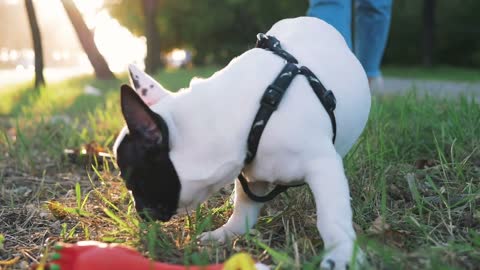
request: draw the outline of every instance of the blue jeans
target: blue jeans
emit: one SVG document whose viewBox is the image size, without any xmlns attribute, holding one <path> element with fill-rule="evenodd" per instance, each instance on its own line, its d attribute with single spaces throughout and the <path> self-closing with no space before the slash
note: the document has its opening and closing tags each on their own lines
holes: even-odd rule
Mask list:
<svg viewBox="0 0 480 270">
<path fill-rule="evenodd" d="M 369 78 L 381 77 L 380 66 L 388 36 L 391 16 L 392 0 L 355 0 L 355 24 L 354 28 L 355 32 L 353 36 L 354 40 L 354 52 L 364 68 Z M 350 48 L 352 48 L 352 31 L 351 26 L 352 18 L 352 0 L 309 0 L 310 5 L 306 15 L 310 16 L 320 18 L 333 26 L 342 34 Z"/>
</svg>

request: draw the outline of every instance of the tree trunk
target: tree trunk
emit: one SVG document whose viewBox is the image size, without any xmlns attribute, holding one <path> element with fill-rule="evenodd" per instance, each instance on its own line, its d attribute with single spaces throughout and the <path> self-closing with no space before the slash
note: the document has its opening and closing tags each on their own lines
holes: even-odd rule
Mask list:
<svg viewBox="0 0 480 270">
<path fill-rule="evenodd" d="M 145 18 L 145 30 L 147 42 L 147 55 L 145 61 L 145 71 L 151 74 L 156 72 L 162 66 L 160 56 L 160 37 L 156 26 L 155 19 L 155 13 L 157 6 L 157 0 L 143 0 L 143 6 Z"/>
<path fill-rule="evenodd" d="M 435 0 L 424 0 L 423 7 L 423 65 L 430 68 L 433 64 L 434 39 L 435 37 L 435 11 L 436 5 Z"/>
<path fill-rule="evenodd" d="M 43 60 L 43 52 L 42 45 L 41 36 L 36 16 L 35 11 L 32 0 L 25 0 L 25 4 L 26 10 L 28 17 L 31 30 L 34 50 L 35 74 L 35 89 L 45 85 L 45 80 L 43 74 L 44 63 Z"/>
<path fill-rule="evenodd" d="M 61 0 L 62 4 L 76 32 L 82 47 L 87 55 L 90 62 L 94 69 L 97 79 L 114 79 L 115 77 L 109 68 L 107 63 L 104 58 L 100 53 L 97 48 L 94 41 L 93 34 L 88 28 L 85 23 L 81 14 L 77 8 L 72 0 Z"/>
</svg>

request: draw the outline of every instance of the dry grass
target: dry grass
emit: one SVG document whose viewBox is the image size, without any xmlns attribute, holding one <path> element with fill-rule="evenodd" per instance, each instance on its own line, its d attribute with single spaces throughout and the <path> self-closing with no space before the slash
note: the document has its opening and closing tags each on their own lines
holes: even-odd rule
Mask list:
<svg viewBox="0 0 480 270">
<path fill-rule="evenodd" d="M 118 81 L 102 83 L 80 79 L 53 86 L 35 96 L 19 91 L 15 98 L 5 99 L 17 102 L 0 109 L 4 114 L 0 121 L 0 216 L 0 232 L 4 237 L 3 246 L 0 236 L 0 261 L 18 257 L 19 261 L 6 269 L 26 269 L 30 263 L 39 261 L 46 248 L 57 241 L 74 242 L 87 239 L 108 242 L 118 242 L 135 247 L 147 256 L 169 262 L 202 264 L 220 261 L 239 251 L 249 251 L 257 260 L 286 269 L 316 269 L 322 257 L 322 243 L 315 226 L 316 218 L 312 196 L 307 188 L 292 189 L 266 205 L 257 226 L 248 234 L 222 246 L 199 246 L 195 240 L 199 233 L 221 226 L 228 218 L 232 210 L 230 199 L 232 187 L 224 188 L 194 212 L 186 216 L 177 217 L 168 223 L 144 223 L 139 221 L 115 165 L 108 160 L 102 165 L 68 161 L 63 154 L 63 149 L 77 147 L 86 142 L 94 141 L 109 148 L 121 124 L 118 103 Z M 356 148 L 348 155 L 345 162 L 351 188 L 355 227 L 359 235 L 359 245 L 367 252 L 372 269 L 476 269 L 480 263 L 480 141 L 480 107 L 469 99 L 441 100 L 430 97 L 420 99 L 413 94 L 407 97 L 375 98 L 368 126 Z M 81 87 L 86 83 L 91 83 L 105 91 L 102 97 L 84 96 Z M 191 73 L 186 72 L 181 76 L 177 74 L 172 85 L 186 84 Z M 170 74 L 159 74 L 162 79 Z"/>
</svg>

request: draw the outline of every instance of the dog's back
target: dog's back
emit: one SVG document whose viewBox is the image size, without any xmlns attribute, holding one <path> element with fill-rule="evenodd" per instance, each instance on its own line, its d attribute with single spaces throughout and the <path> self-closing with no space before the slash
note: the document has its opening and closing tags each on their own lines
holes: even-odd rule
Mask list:
<svg viewBox="0 0 480 270">
<path fill-rule="evenodd" d="M 282 20 L 274 25 L 268 34 L 275 36 L 280 40 L 284 49 L 296 57 L 301 65 L 306 66 L 314 72 L 327 89 L 332 90 L 337 100 L 335 114 L 337 121 L 337 137 L 335 145 L 337 150 L 342 156 L 346 154 L 358 138 L 367 122 L 370 106 L 371 97 L 367 77 L 360 63 L 350 50 L 340 33 L 324 21 L 310 17 L 301 17 L 299 18 Z M 306 80 L 300 76 L 292 86 L 289 96 L 285 101 L 287 104 L 289 99 L 294 99 L 295 88 L 301 86 L 305 88 Z M 317 122 L 328 122 L 328 116 L 322 109 L 319 113 L 309 116 L 318 118 Z M 301 102 L 303 106 L 312 105 L 320 105 L 310 101 Z M 308 99 L 319 101 L 314 95 L 308 95 Z M 289 113 L 286 109 L 284 113 Z"/>
<path fill-rule="evenodd" d="M 205 80 L 197 81 L 191 85 L 190 89 L 179 95 L 169 104 L 159 104 L 152 108 L 158 113 L 171 114 L 178 124 L 170 126 L 172 134 L 179 134 L 171 137 L 172 143 L 171 157 L 182 177 L 189 178 L 199 177 L 206 178 L 214 178 L 219 167 L 225 167 L 224 163 L 234 164 L 235 169 L 241 168 L 245 154 L 246 139 L 261 97 L 266 88 L 277 76 L 285 63 L 283 59 L 266 50 L 256 48 L 248 51 L 233 60 L 224 68 Z M 284 49 L 298 59 L 300 65 L 304 65 L 313 71 L 327 89 L 332 90 L 338 100 L 335 114 L 337 122 L 337 137 L 334 149 L 341 155 L 345 155 L 359 137 L 367 121 L 370 105 L 370 95 L 367 77 L 361 65 L 346 44 L 343 38 L 333 27 L 318 19 L 305 17 L 286 19 L 275 24 L 267 34 L 277 37 Z M 304 76 L 299 75 L 293 80 L 279 106 L 270 119 L 260 141 L 256 159 L 247 169 L 247 173 L 265 181 L 302 179 L 304 170 L 301 164 L 322 154 L 331 155 L 325 151 L 326 147 L 331 146 L 332 126 L 328 115 Z M 205 156 L 209 156 L 211 165 L 201 166 L 202 170 L 193 165 Z M 225 131 L 228 126 L 228 137 Z"/>
<path fill-rule="evenodd" d="M 367 78 L 362 66 L 350 50 L 343 38 L 333 27 L 318 19 L 306 17 L 291 19 L 285 19 L 275 24 L 267 34 L 277 37 L 280 41 L 283 48 L 298 59 L 299 64 L 307 67 L 312 70 L 327 89 L 332 90 L 337 100 L 337 106 L 335 112 L 337 124 L 337 135 L 335 146 L 336 150 L 342 157 L 348 152 L 360 135 L 367 121 L 370 107 L 371 97 Z M 249 174 L 259 179 L 289 182 L 293 179 L 302 179 L 304 175 L 304 164 L 311 160 L 320 158 L 324 155 L 332 155 L 328 150 L 331 144 L 332 128 L 330 118 L 314 93 L 304 76 L 297 76 L 288 89 L 278 109 L 272 116 L 262 136 L 269 139 L 261 140 L 256 160 L 248 170 Z"/>
</svg>

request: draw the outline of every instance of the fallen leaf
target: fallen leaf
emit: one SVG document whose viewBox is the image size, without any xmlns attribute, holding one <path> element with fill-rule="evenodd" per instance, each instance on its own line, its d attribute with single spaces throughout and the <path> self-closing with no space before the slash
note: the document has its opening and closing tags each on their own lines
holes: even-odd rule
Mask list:
<svg viewBox="0 0 480 270">
<path fill-rule="evenodd" d="M 67 217 L 69 213 L 65 210 L 65 209 L 59 202 L 53 201 L 49 201 L 47 204 L 48 208 L 52 214 L 52 215 L 58 219 L 63 219 Z"/>
<path fill-rule="evenodd" d="M 403 230 L 395 230 L 391 229 L 391 225 L 385 222 L 384 218 L 382 216 L 378 216 L 369 228 L 367 232 L 376 236 L 382 240 L 385 243 L 401 248 L 405 246 L 406 239 L 410 234 L 410 232 Z"/>
<path fill-rule="evenodd" d="M 113 157 L 107 152 L 109 151 L 95 142 L 93 141 L 83 145 L 78 148 L 74 149 L 64 149 L 64 153 L 72 163 L 80 163 L 89 165 L 90 164 L 95 164 L 95 161 L 102 165 L 104 158 L 109 158 Z"/>
<path fill-rule="evenodd" d="M 385 222 L 384 218 L 382 216 L 378 216 L 374 221 L 371 226 L 367 229 L 367 232 L 373 234 L 381 234 L 390 229 L 390 225 L 389 224 Z"/>
<path fill-rule="evenodd" d="M 418 169 L 423 169 L 435 166 L 438 163 L 434 160 L 430 159 L 419 159 L 415 161 L 415 167 Z"/>
</svg>

